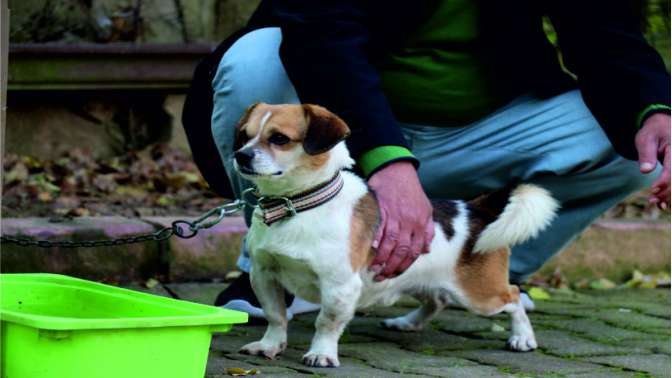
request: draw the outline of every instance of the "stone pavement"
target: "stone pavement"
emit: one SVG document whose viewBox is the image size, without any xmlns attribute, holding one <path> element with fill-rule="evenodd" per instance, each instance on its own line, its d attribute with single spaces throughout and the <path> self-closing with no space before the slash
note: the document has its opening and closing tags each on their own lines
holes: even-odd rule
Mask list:
<svg viewBox="0 0 672 378">
<path fill-rule="evenodd" d="M 530 315 L 541 348 L 531 353 L 511 353 L 504 348 L 509 333 L 508 316 L 500 315 L 490 318 L 479 317 L 457 309 L 444 310 L 427 329 L 417 333 L 402 333 L 381 329 L 378 324 L 383 318 L 405 314 L 413 304 L 411 299 L 390 308 L 377 308 L 358 315 L 352 322 L 340 340 L 340 368 L 309 368 L 300 363 L 301 356 L 307 349 L 313 333 L 314 314 L 299 315 L 290 322 L 288 349 L 282 356 L 272 361 L 236 353 L 242 345 L 260 338 L 265 326 L 235 326 L 231 332 L 213 337 L 206 378 L 227 377 L 227 368 L 259 369 L 261 377 L 327 376 L 344 377 L 387 377 L 410 376 L 459 377 L 670 377 L 670 289 L 614 289 L 598 291 L 566 292 L 551 292 L 551 300 L 537 301 L 537 310 Z M 169 284 L 170 288 L 182 298 L 209 304 L 224 285 L 220 284 Z"/>
</svg>

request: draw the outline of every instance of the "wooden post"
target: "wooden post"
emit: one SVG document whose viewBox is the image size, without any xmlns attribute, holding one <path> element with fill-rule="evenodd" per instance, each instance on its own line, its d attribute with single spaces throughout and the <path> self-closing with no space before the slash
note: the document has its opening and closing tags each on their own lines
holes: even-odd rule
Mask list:
<svg viewBox="0 0 672 378">
<path fill-rule="evenodd" d="M 4 170 L 2 164 L 4 156 L 6 109 L 7 87 L 8 56 L 9 44 L 9 17 L 8 0 L 0 0 L 0 204 L 1 206 L 3 174 Z"/>
</svg>

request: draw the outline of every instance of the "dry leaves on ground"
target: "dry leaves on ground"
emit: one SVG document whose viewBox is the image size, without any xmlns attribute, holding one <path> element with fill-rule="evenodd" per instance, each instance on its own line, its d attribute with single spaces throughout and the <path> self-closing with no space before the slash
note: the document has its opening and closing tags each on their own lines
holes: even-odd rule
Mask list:
<svg viewBox="0 0 672 378">
<path fill-rule="evenodd" d="M 76 149 L 55 160 L 44 162 L 28 156 L 7 155 L 4 160 L 3 205 L 3 215 L 19 217 L 34 216 L 72 216 L 105 215 L 141 216 L 177 214 L 186 215 L 196 215 L 221 203 L 224 199 L 218 197 L 210 190 L 189 155 L 178 149 L 165 145 L 157 145 L 143 153 L 129 152 L 124 156 L 108 159 L 94 160 L 86 150 Z"/>
</svg>

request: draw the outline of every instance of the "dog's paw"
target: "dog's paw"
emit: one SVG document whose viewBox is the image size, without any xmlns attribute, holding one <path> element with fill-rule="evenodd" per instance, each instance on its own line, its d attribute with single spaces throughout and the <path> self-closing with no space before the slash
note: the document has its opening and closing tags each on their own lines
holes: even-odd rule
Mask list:
<svg viewBox="0 0 672 378">
<path fill-rule="evenodd" d="M 534 334 L 524 335 L 515 335 L 511 336 L 507 342 L 507 348 L 513 351 L 522 352 L 526 352 L 531 351 L 537 348 L 537 343 Z"/>
<path fill-rule="evenodd" d="M 407 320 L 405 316 L 400 317 L 387 319 L 386 319 L 381 322 L 381 326 L 387 329 L 392 330 L 407 332 L 412 332 L 421 331 L 423 327 L 421 324 L 412 323 Z"/>
<path fill-rule="evenodd" d="M 273 359 L 285 349 L 286 345 L 285 342 L 279 345 L 266 343 L 262 341 L 256 341 L 243 346 L 240 350 L 241 353 L 246 354 L 260 356 L 264 357 L 271 360 Z"/>
<path fill-rule="evenodd" d="M 337 355 L 332 355 L 313 352 L 309 352 L 304 355 L 302 359 L 302 363 L 308 366 L 315 367 L 336 367 L 341 366 Z"/>
</svg>

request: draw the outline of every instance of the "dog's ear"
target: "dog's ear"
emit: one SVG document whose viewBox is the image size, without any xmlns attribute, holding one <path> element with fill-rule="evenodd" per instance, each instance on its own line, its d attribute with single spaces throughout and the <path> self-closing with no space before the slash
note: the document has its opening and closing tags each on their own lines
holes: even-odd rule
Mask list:
<svg viewBox="0 0 672 378">
<path fill-rule="evenodd" d="M 303 108 L 308 123 L 308 127 L 306 133 L 303 143 L 304 150 L 310 155 L 315 155 L 323 153 L 329 150 L 350 135 L 350 130 L 343 120 L 323 107 L 304 103 Z"/>
<path fill-rule="evenodd" d="M 258 102 L 251 105 L 247 108 L 242 116 L 239 120 L 235 130 L 235 136 L 233 150 L 236 151 L 240 149 L 244 144 L 245 127 L 249 120 L 250 116 L 253 111 L 260 103 Z"/>
</svg>

